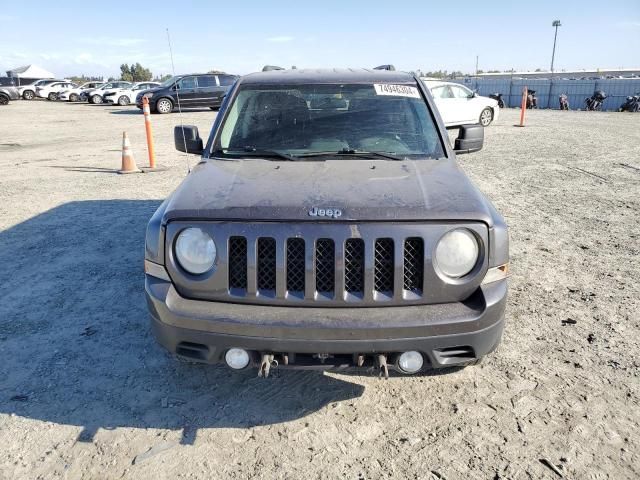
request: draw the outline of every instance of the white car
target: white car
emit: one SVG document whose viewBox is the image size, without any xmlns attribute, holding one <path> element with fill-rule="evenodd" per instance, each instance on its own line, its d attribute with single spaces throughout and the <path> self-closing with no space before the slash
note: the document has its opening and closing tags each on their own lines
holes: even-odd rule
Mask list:
<svg viewBox="0 0 640 480">
<path fill-rule="evenodd" d="M 135 103 L 137 93 L 141 91 L 159 86 L 161 84 L 157 82 L 136 82 L 131 88 L 106 90 L 103 96 L 103 102 L 110 104 L 116 104 L 123 106 L 133 103 Z"/>
<path fill-rule="evenodd" d="M 102 84 L 99 88 L 91 90 L 86 93 L 87 97 L 89 103 L 95 104 L 99 104 L 103 102 L 103 95 L 108 91 L 116 89 L 121 89 L 130 88 L 134 85 L 130 82 L 124 81 L 113 81 Z"/>
<path fill-rule="evenodd" d="M 87 99 L 83 97 L 86 92 L 98 88 L 106 82 L 100 81 L 94 81 L 90 82 L 87 82 L 75 88 L 70 89 L 62 91 L 58 93 L 58 100 L 74 102 Z"/>
<path fill-rule="evenodd" d="M 51 84 L 57 82 L 61 82 L 64 80 L 52 79 L 42 79 L 34 82 L 30 84 L 18 87 L 18 91 L 21 97 L 25 100 L 31 100 L 36 97 L 36 89 L 39 87 L 43 87 Z"/>
<path fill-rule="evenodd" d="M 46 98 L 49 100 L 56 100 L 59 92 L 64 90 L 68 90 L 72 88 L 76 88 L 78 85 L 72 82 L 62 81 L 58 82 L 51 83 L 47 85 L 41 86 L 36 87 L 36 95 L 41 98 Z"/>
<path fill-rule="evenodd" d="M 446 127 L 450 127 L 465 124 L 481 123 L 485 128 L 493 121 L 498 119 L 500 109 L 496 100 L 478 95 L 467 87 L 457 83 L 426 79 L 422 79 L 431 92 L 444 123 Z"/>
</svg>

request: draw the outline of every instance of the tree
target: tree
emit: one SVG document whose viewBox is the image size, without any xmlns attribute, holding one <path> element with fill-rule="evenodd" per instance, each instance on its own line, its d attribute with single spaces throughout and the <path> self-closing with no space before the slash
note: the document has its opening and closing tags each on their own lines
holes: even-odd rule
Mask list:
<svg viewBox="0 0 640 480">
<path fill-rule="evenodd" d="M 207 72 L 209 74 L 225 74 L 226 72 L 220 70 L 214 69 Z"/>
<path fill-rule="evenodd" d="M 132 65 L 123 64 L 120 66 L 121 74 L 121 79 L 125 81 L 136 82 L 146 81 L 150 81 L 153 76 L 150 70 L 143 67 L 140 63 L 130 64 Z"/>
</svg>

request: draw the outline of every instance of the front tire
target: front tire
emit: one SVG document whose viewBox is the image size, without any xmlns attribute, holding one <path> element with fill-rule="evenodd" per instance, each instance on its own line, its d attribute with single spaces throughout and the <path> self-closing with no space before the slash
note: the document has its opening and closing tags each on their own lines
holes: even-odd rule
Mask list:
<svg viewBox="0 0 640 480">
<path fill-rule="evenodd" d="M 102 98 L 101 96 L 96 94 L 91 97 L 90 100 L 92 104 L 98 104 L 102 103 Z"/>
<path fill-rule="evenodd" d="M 166 98 L 160 98 L 156 103 L 156 111 L 160 114 L 166 114 L 170 113 L 173 109 L 173 103 L 170 99 Z"/>
<path fill-rule="evenodd" d="M 25 90 L 22 95 L 22 98 L 25 100 L 31 100 L 35 97 L 35 93 L 33 91 L 29 90 Z"/>
<path fill-rule="evenodd" d="M 3 94 L 0 94 L 0 105 L 7 105 L 9 102 L 9 97 Z"/>
<path fill-rule="evenodd" d="M 57 98 L 57 94 L 53 92 L 52 92 L 48 94 L 47 98 L 51 101 L 55 101 Z"/>
<path fill-rule="evenodd" d="M 487 107 L 487 108 L 483 109 L 481 113 L 479 118 L 479 122 L 483 127 L 487 127 L 492 122 L 493 118 L 493 111 L 491 108 Z"/>
<path fill-rule="evenodd" d="M 69 99 L 70 102 L 77 102 L 79 98 L 79 96 L 77 94 L 73 93 L 74 94 L 70 94 Z"/>
<path fill-rule="evenodd" d="M 117 103 L 121 106 L 127 106 L 130 102 L 129 103 L 129 98 L 126 96 L 124 95 L 119 97 Z"/>
</svg>

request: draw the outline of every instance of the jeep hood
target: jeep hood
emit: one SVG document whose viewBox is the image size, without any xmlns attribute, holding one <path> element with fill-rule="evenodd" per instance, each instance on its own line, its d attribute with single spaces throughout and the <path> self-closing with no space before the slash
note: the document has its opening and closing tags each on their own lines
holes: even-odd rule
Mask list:
<svg viewBox="0 0 640 480">
<path fill-rule="evenodd" d="M 289 162 L 254 159 L 236 160 L 205 160 L 197 165 L 168 200 L 162 223 L 177 219 L 210 220 L 295 221 L 326 221 L 330 222 L 361 221 L 464 220 L 481 221 L 492 227 L 491 208 L 482 195 L 453 161 L 448 159 L 398 161 L 361 159 Z M 343 212 L 339 219 L 309 216 L 309 210 L 314 207 L 325 209 L 339 209 Z"/>
</svg>

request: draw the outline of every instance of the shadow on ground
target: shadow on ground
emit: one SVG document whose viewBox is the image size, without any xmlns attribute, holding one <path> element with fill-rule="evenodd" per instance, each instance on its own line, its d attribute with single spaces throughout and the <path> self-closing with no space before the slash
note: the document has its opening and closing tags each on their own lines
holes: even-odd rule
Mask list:
<svg viewBox="0 0 640 480">
<path fill-rule="evenodd" d="M 0 413 L 83 427 L 77 441 L 91 441 L 97 430 L 121 427 L 182 429 L 182 443 L 193 444 L 198 428 L 242 428 L 290 421 L 317 411 L 332 402 L 356 398 L 363 394 L 364 387 L 315 372 L 282 372 L 275 378 L 259 379 L 251 375 L 233 375 L 226 368 L 180 363 L 160 348 L 150 334 L 143 291 L 143 248 L 145 225 L 161 201 L 113 200 L 68 203 L 0 232 L 0 259 L 5 273 L 0 318 Z"/>
</svg>

